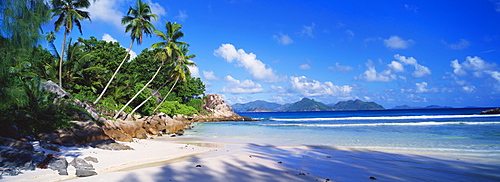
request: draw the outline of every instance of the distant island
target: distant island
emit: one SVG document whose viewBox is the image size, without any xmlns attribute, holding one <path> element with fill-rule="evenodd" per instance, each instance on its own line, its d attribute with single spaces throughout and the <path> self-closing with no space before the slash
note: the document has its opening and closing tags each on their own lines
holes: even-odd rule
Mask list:
<svg viewBox="0 0 500 182">
<path fill-rule="evenodd" d="M 403 109 L 447 109 L 452 108 L 454 107 L 447 106 L 431 105 L 424 107 L 413 107 L 406 105 L 402 105 L 400 106 L 396 106 L 390 109 L 398 110 L 399 108 L 400 110 Z"/>
<path fill-rule="evenodd" d="M 285 104 L 283 105 L 275 103 L 259 100 L 247 103 L 242 104 L 238 103 L 233 105 L 232 107 L 235 112 L 287 112 L 310 111 L 326 111 L 349 110 L 385 110 L 384 107 L 374 102 L 365 102 L 358 99 L 355 100 L 341 101 L 335 104 L 325 104 L 308 98 L 304 98 L 297 102 L 290 104 Z"/>
</svg>

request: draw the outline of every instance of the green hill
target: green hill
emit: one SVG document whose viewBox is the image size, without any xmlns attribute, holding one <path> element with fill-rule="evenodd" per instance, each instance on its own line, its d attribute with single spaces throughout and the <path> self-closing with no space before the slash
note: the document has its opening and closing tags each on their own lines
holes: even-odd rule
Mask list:
<svg viewBox="0 0 500 182">
<path fill-rule="evenodd" d="M 304 98 L 300 101 L 292 104 L 291 105 L 283 110 L 285 112 L 308 111 L 328 111 L 332 110 L 332 108 L 320 102 L 315 101 L 312 99 Z"/>
<path fill-rule="evenodd" d="M 386 109 L 382 106 L 374 102 L 364 102 L 358 99 L 355 100 L 341 101 L 334 105 L 331 105 L 334 110 L 384 110 Z"/>
<path fill-rule="evenodd" d="M 256 108 L 272 111 L 279 111 L 281 110 L 277 108 L 279 108 L 282 106 L 281 104 L 273 103 L 261 100 L 258 100 L 250 102 L 243 104 L 234 104 L 232 107 L 235 112 L 246 112 L 255 108 Z"/>
</svg>

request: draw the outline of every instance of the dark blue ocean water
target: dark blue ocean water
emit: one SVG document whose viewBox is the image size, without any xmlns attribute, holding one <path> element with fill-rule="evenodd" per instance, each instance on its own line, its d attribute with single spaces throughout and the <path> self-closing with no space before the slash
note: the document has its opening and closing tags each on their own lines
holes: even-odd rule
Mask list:
<svg viewBox="0 0 500 182">
<path fill-rule="evenodd" d="M 209 140 L 239 143 L 255 143 L 288 146 L 319 146 L 386 151 L 401 151 L 417 153 L 425 153 L 460 156 L 488 160 L 500 160 L 500 115 L 479 115 L 486 108 L 469 108 L 465 109 L 426 109 L 404 110 L 356 111 L 289 112 L 245 113 L 238 114 L 260 120 L 260 121 L 203 123 L 196 124 L 193 130 L 187 131 L 188 135 L 199 137 Z"/>
</svg>

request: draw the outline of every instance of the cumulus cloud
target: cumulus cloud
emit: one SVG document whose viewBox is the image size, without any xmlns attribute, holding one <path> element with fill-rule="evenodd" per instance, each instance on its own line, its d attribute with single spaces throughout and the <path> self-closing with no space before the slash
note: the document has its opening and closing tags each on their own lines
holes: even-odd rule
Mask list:
<svg viewBox="0 0 500 182">
<path fill-rule="evenodd" d="M 236 66 L 245 68 L 245 70 L 251 74 L 253 78 L 259 81 L 267 82 L 269 83 L 282 81 L 282 79 L 274 73 L 275 71 L 271 68 L 270 68 L 260 60 L 256 59 L 256 55 L 252 53 L 247 53 L 242 49 L 236 50 L 234 46 L 230 44 L 222 44 L 219 48 L 214 51 L 214 55 L 221 57 L 227 61 L 227 62 L 232 63 L 233 61 L 237 63 Z"/>
<path fill-rule="evenodd" d="M 313 31 L 315 27 L 315 23 L 314 22 L 310 25 L 312 26 L 308 26 L 304 25 L 300 33 L 302 36 L 306 36 L 312 38 L 314 38 Z"/>
<path fill-rule="evenodd" d="M 402 63 L 396 61 L 392 61 L 389 65 L 388 63 L 388 67 L 395 71 L 396 72 L 404 72 L 404 68 L 403 64 L 400 64 Z"/>
<path fill-rule="evenodd" d="M 114 38 L 110 35 L 105 33 L 102 37 L 102 41 L 103 40 L 107 42 L 118 42 L 117 39 Z"/>
<path fill-rule="evenodd" d="M 475 91 L 476 87 L 471 85 L 467 85 L 469 86 L 464 86 L 463 85 L 462 90 L 467 93 L 471 93 Z"/>
<path fill-rule="evenodd" d="M 312 69 L 310 65 L 306 64 L 303 64 L 299 66 L 299 69 L 304 70 L 308 70 Z"/>
<path fill-rule="evenodd" d="M 102 37 L 101 39 L 107 42 L 118 42 L 117 40 L 110 35 L 105 33 Z M 129 60 L 132 60 L 136 58 L 137 57 L 137 53 L 132 50 L 131 52 L 130 50 Z M 123 47 L 125 46 L 120 45 L 120 46 L 124 48 L 128 51 L 130 49 L 128 48 Z"/>
<path fill-rule="evenodd" d="M 327 68 L 333 71 L 348 72 L 352 71 L 354 69 L 350 66 L 345 66 L 339 65 L 341 64 L 337 62 L 336 61 L 335 66 L 331 66 Z"/>
<path fill-rule="evenodd" d="M 280 34 L 276 35 L 273 35 L 273 39 L 274 39 L 280 44 L 284 45 L 288 45 L 294 42 L 293 41 L 287 34 L 278 33 Z"/>
<path fill-rule="evenodd" d="M 187 13 L 186 12 L 186 11 L 179 10 L 179 14 L 173 18 L 180 20 L 178 21 L 185 21 L 188 17 Z"/>
<path fill-rule="evenodd" d="M 203 75 L 206 80 L 216 80 L 218 79 L 215 75 L 213 71 L 202 71 Z"/>
<path fill-rule="evenodd" d="M 443 43 L 444 44 L 450 48 L 456 50 L 460 50 L 468 48 L 470 46 L 470 42 L 464 39 L 460 39 L 460 41 L 455 43 L 448 43 L 445 41 L 444 40 L 442 41 Z"/>
<path fill-rule="evenodd" d="M 422 65 L 418 64 L 418 62 L 415 58 L 411 57 L 407 57 L 396 54 L 394 57 L 402 63 L 406 65 L 410 65 L 414 66 L 415 69 L 413 73 L 412 74 L 413 77 L 423 77 L 431 74 L 431 70 L 428 68 Z"/>
<path fill-rule="evenodd" d="M 188 65 L 188 67 L 191 73 L 191 76 L 194 77 L 200 78 L 199 68 L 195 65 Z"/>
<path fill-rule="evenodd" d="M 161 18 L 159 17 L 165 16 L 167 14 L 165 9 L 158 3 L 153 3 L 152 0 L 145 0 L 145 1 L 149 6 L 150 4 L 151 11 L 152 13 L 157 15 L 160 21 Z"/>
<path fill-rule="evenodd" d="M 415 85 L 416 87 L 415 92 L 418 93 L 424 93 L 433 92 L 437 92 L 440 90 L 436 88 L 427 88 L 428 84 L 429 83 L 423 82 L 419 83 L 416 83 Z"/>
<path fill-rule="evenodd" d="M 405 40 L 399 37 L 399 36 L 394 35 L 388 38 L 383 40 L 385 46 L 391 49 L 407 49 L 410 45 L 414 43 L 415 42 L 411 39 Z"/>
<path fill-rule="evenodd" d="M 465 61 L 461 63 L 460 64 L 458 60 L 451 61 L 451 62 L 450 66 L 454 69 L 453 73 L 459 76 L 463 76 L 467 75 L 467 71 L 472 71 L 474 76 L 479 77 L 481 77 L 484 72 L 491 70 L 496 67 L 496 63 L 489 63 L 485 61 L 479 57 L 475 56 L 475 57 L 468 56 Z"/>
<path fill-rule="evenodd" d="M 291 91 L 302 94 L 302 95 L 307 97 L 316 96 L 320 97 L 331 96 L 347 96 L 353 91 L 353 87 L 347 85 L 341 86 L 335 85 L 331 82 L 324 82 L 322 83 L 316 80 L 310 79 L 304 76 L 295 77 L 291 76 L 290 79 L 290 87 Z"/>
<path fill-rule="evenodd" d="M 264 90 L 261 85 L 252 81 L 248 79 L 243 81 L 238 80 L 228 75 L 225 78 L 226 83 L 227 81 L 227 85 L 222 88 L 221 92 L 239 94 L 245 94 L 263 92 Z"/>
<path fill-rule="evenodd" d="M 355 79 L 370 82 L 388 82 L 397 79 L 396 75 L 393 74 L 392 75 L 390 70 L 386 70 L 382 72 L 378 73 L 373 65 L 367 65 L 368 67 L 368 69 L 361 75 L 357 77 L 355 77 Z"/>
<path fill-rule="evenodd" d="M 90 14 L 93 21 L 103 21 L 110 24 L 115 26 L 117 28 L 122 29 L 125 27 L 121 24 L 121 20 L 122 16 L 126 13 L 124 13 L 117 9 L 122 6 L 127 1 L 111 0 L 101 0 L 97 1 L 91 1 L 90 0 L 91 4 L 87 10 Z"/>
</svg>

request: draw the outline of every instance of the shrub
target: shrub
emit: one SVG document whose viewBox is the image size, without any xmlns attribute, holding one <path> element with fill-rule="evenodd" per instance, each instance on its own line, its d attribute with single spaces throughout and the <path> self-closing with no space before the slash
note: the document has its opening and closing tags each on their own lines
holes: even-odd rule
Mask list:
<svg viewBox="0 0 500 182">
<path fill-rule="evenodd" d="M 160 106 L 161 107 L 157 110 L 171 116 L 178 114 L 187 115 L 185 116 L 190 116 L 194 114 L 198 114 L 198 111 L 194 108 L 190 106 L 187 106 L 176 101 L 166 101 Z"/>
</svg>

